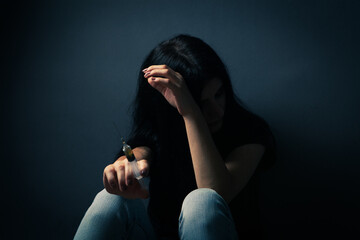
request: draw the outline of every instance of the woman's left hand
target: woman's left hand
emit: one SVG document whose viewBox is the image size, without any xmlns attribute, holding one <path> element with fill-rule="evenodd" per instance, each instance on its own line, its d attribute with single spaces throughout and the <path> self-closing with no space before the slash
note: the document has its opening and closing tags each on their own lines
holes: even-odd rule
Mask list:
<svg viewBox="0 0 360 240">
<path fill-rule="evenodd" d="M 188 114 L 192 113 L 197 106 L 190 92 L 187 87 L 185 82 L 181 74 L 173 70 L 169 67 L 165 65 L 153 65 L 143 70 L 145 79 L 147 78 L 149 84 L 154 88 L 158 90 L 173 107 L 177 108 L 179 114 L 184 117 Z"/>
</svg>

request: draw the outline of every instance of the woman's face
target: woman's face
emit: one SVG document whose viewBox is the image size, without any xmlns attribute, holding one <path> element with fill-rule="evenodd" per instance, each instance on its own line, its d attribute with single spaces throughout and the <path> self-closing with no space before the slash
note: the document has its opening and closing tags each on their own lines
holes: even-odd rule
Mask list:
<svg viewBox="0 0 360 240">
<path fill-rule="evenodd" d="M 223 123 L 223 119 L 225 108 L 226 99 L 225 92 L 222 81 L 217 78 L 213 78 L 205 85 L 201 93 L 201 110 L 210 130 L 212 133 L 216 132 L 221 129 Z"/>
</svg>

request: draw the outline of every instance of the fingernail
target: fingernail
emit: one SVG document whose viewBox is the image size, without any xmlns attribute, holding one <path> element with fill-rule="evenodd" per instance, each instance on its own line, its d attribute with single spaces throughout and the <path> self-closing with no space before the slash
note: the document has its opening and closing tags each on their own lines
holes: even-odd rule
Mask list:
<svg viewBox="0 0 360 240">
<path fill-rule="evenodd" d="M 146 72 L 144 76 L 146 77 L 151 74 L 149 73 L 151 72 Z"/>
<path fill-rule="evenodd" d="M 142 70 L 142 72 L 146 72 L 147 70 L 147 68 L 146 68 Z"/>
</svg>

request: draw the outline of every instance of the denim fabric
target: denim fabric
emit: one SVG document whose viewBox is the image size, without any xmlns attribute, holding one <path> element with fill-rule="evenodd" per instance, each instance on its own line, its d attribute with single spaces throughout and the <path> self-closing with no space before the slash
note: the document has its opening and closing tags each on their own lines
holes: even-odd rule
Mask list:
<svg viewBox="0 0 360 240">
<path fill-rule="evenodd" d="M 88 240 L 97 239 L 117 239 L 121 240 L 126 239 L 156 239 L 146 209 L 147 202 L 141 199 L 126 199 L 120 196 L 108 193 L 104 188 L 102 191 L 98 193 L 93 202 L 85 214 L 79 226 L 74 238 L 75 240 L 90 239 Z"/>
<path fill-rule="evenodd" d="M 74 238 L 75 240 L 86 239 L 129 239 L 134 240 L 151 239 L 149 240 L 157 239 L 146 211 L 147 203 L 140 199 L 132 200 L 126 199 L 117 195 L 109 194 L 105 189 L 98 193 L 89 209 L 87 211 L 79 226 Z M 194 239 L 237 239 L 237 235 L 229 208 L 224 199 L 213 190 L 202 188 L 193 191 L 184 199 L 181 212 L 179 219 L 179 238 L 187 240 Z"/>
<path fill-rule="evenodd" d="M 212 189 L 204 188 L 200 188 L 189 193 L 184 200 L 179 220 L 179 236 L 181 240 L 188 240 L 203 239 L 210 240 L 221 239 L 232 240 L 238 239 L 236 230 L 229 207 L 223 198 Z"/>
</svg>

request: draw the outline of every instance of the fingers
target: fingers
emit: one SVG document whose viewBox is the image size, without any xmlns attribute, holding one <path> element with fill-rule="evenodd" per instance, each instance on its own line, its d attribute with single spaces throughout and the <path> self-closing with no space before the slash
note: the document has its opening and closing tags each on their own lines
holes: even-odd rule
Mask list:
<svg viewBox="0 0 360 240">
<path fill-rule="evenodd" d="M 125 167 L 125 182 L 126 186 L 131 186 L 133 184 L 134 180 L 134 175 L 133 175 L 130 163 L 127 161 L 126 160 Z"/>
<path fill-rule="evenodd" d="M 164 87 L 167 87 L 171 89 L 175 90 L 176 87 L 180 87 L 183 83 L 183 79 L 181 74 L 177 72 L 176 72 L 166 65 L 153 65 L 143 70 L 144 74 L 144 78 L 147 78 L 150 85 L 155 88 L 161 92 L 164 90 Z"/>
<path fill-rule="evenodd" d="M 148 79 L 148 81 L 151 85 L 152 83 L 156 85 L 157 85 L 161 84 L 167 87 L 172 87 L 173 85 L 171 81 L 169 80 L 171 79 L 166 78 L 156 77 L 152 77 Z"/>
<path fill-rule="evenodd" d="M 152 65 L 142 70 L 144 73 L 144 77 L 147 78 L 154 76 L 157 77 L 155 76 L 170 78 L 176 78 L 180 80 L 182 80 L 182 77 L 180 73 L 176 72 L 172 69 L 166 65 Z"/>
<path fill-rule="evenodd" d="M 148 71 L 150 71 L 154 69 L 165 69 L 167 68 L 172 69 L 166 65 L 152 65 L 142 70 L 144 73 Z"/>
<path fill-rule="evenodd" d="M 104 172 L 103 177 L 103 183 L 105 188 L 109 193 L 113 193 L 113 190 L 109 183 L 107 178 Z"/>
<path fill-rule="evenodd" d="M 113 165 L 116 172 L 117 178 L 118 188 L 119 186 L 120 191 L 125 191 L 127 188 L 125 181 L 125 166 L 123 162 L 124 161 L 115 162 Z"/>
<path fill-rule="evenodd" d="M 114 193 L 119 189 L 118 186 L 117 175 L 115 170 L 113 166 L 113 164 L 109 165 L 104 169 L 103 177 L 103 181 L 105 189 L 110 193 Z"/>
<path fill-rule="evenodd" d="M 169 78 L 173 76 L 173 70 L 167 68 L 163 69 L 159 68 L 155 68 L 155 69 L 148 70 L 144 72 L 144 77 L 147 78 L 154 76 L 162 77 L 166 77 Z"/>
<path fill-rule="evenodd" d="M 120 195 L 130 199 L 135 198 L 149 198 L 149 193 L 146 189 L 142 189 L 139 182 L 135 178 L 130 164 L 127 159 L 123 160 L 119 160 L 114 163 L 109 165 L 104 169 L 103 178 L 104 187 L 109 193 L 114 194 Z M 149 172 L 149 166 L 148 161 L 144 159 L 137 162 L 140 173 L 143 177 L 147 176 Z"/>
</svg>

